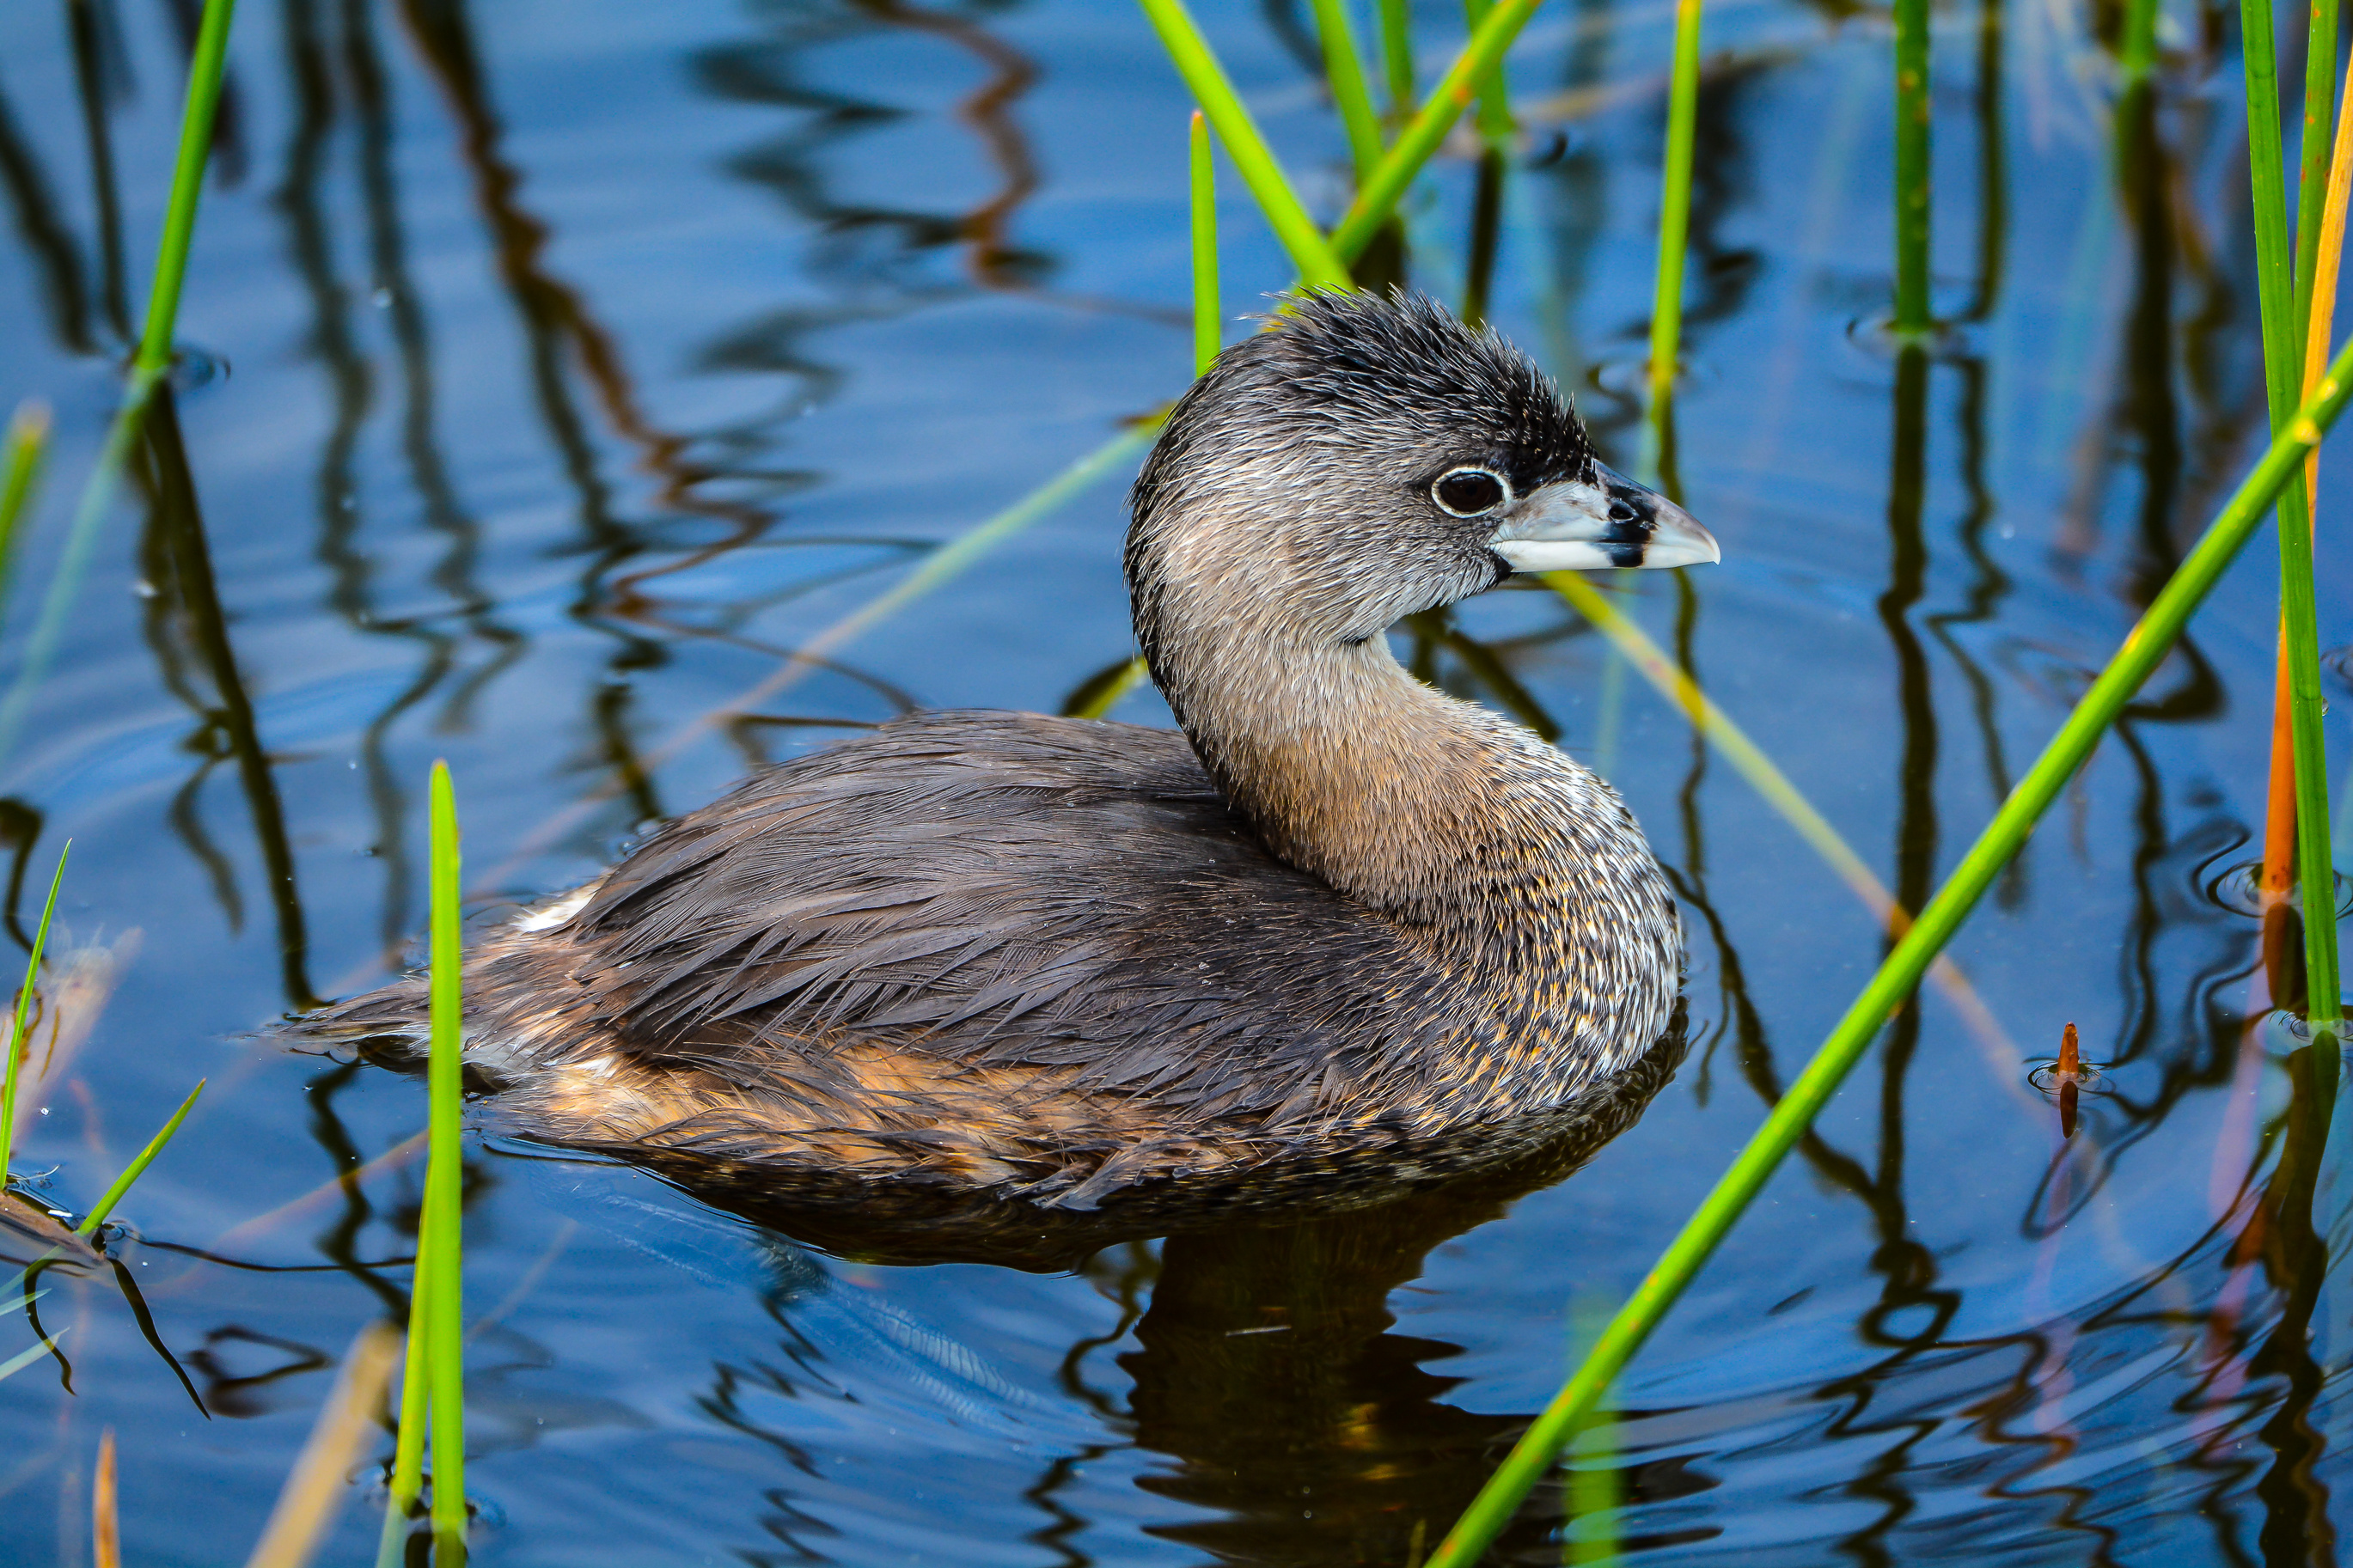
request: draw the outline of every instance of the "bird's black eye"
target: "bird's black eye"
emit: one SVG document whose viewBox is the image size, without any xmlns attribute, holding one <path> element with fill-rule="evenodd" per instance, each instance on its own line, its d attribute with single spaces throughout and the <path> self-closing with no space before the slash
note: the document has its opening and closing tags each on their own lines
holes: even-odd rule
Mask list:
<svg viewBox="0 0 2353 1568">
<path fill-rule="evenodd" d="M 1498 476 L 1484 468 L 1457 468 L 1440 477 L 1432 485 L 1431 495 L 1440 508 L 1458 517 L 1473 517 L 1493 510 L 1509 498 L 1509 487 Z"/>
</svg>

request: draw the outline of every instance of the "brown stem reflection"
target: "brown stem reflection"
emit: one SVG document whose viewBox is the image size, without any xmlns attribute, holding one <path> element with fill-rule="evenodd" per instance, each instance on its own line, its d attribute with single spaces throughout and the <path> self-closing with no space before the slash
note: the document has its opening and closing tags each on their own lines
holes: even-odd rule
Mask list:
<svg viewBox="0 0 2353 1568">
<path fill-rule="evenodd" d="M 861 8 L 901 27 L 941 37 L 971 53 L 995 74 L 959 105 L 958 117 L 975 131 L 1004 181 L 999 192 L 963 216 L 957 222 L 958 236 L 970 246 L 969 265 L 976 280 L 987 288 L 1024 287 L 1036 278 L 1037 258 L 1010 247 L 1006 237 L 1010 217 L 1035 192 L 1039 182 L 1027 139 L 1011 119 L 1011 106 L 1028 93 L 1039 77 L 1035 62 L 982 27 L 963 17 L 906 5 L 902 0 L 859 0 Z"/>
</svg>

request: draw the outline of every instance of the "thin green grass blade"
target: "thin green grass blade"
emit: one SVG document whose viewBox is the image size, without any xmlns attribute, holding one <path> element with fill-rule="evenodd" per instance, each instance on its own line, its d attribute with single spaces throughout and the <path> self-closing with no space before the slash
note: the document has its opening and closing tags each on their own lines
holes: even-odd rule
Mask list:
<svg viewBox="0 0 2353 1568">
<path fill-rule="evenodd" d="M 2293 276 L 2295 287 L 2296 346 L 2301 347 L 2311 313 L 2333 138 L 2337 70 L 2337 9 L 2335 5 L 2309 4 L 2306 79 L 2299 159 L 2295 258 Z"/>
<path fill-rule="evenodd" d="M 173 182 L 142 341 L 133 364 L 141 371 L 159 374 L 172 361 L 171 346 L 225 68 L 227 45 L 235 0 L 206 0 L 192 60 Z"/>
<path fill-rule="evenodd" d="M 828 655 L 911 603 L 956 577 L 989 550 L 1055 511 L 1099 481 L 1104 474 L 1143 451 L 1156 435 L 1165 416 L 1155 415 L 1119 433 L 1102 447 L 1074 461 L 1048 482 L 933 552 L 902 583 L 846 616 L 802 646 L 806 659 Z M 791 669 L 812 668 L 805 663 L 779 674 L 784 678 Z"/>
<path fill-rule="evenodd" d="M 1197 110 L 1191 117 L 1189 142 L 1189 180 L 1197 375 L 1206 373 L 1221 350 L 1223 328 L 1220 293 L 1213 160 L 1208 129 L 1204 114 Z"/>
<path fill-rule="evenodd" d="M 1085 695 L 1085 699 L 1065 711 L 1067 717 L 1098 719 L 1103 717 L 1125 696 L 1146 679 L 1149 672 L 1145 660 L 1140 656 L 1132 658 L 1113 677 Z"/>
<path fill-rule="evenodd" d="M 462 1011 L 459 834 L 447 763 L 436 761 L 430 784 L 430 1057 L 428 1068 L 429 1184 L 420 1237 L 420 1258 L 429 1256 L 432 1307 L 426 1343 L 433 1457 L 432 1515 L 437 1561 L 448 1564 L 464 1561 L 466 1523 L 462 1311 Z"/>
<path fill-rule="evenodd" d="M 1354 286 L 1348 270 L 1300 203 L 1289 181 L 1181 0 L 1139 0 L 1171 59 L 1218 133 L 1220 140 L 1306 283 L 1342 289 Z"/>
<path fill-rule="evenodd" d="M 0 1184 L 4 1184 L 13 1160 L 13 1139 L 22 1058 L 26 1054 L 30 1007 L 71 841 L 68 840 L 60 852 L 40 921 L 34 936 L 24 981 L 17 995 L 9 1037 L 5 1073 L 0 1075 Z"/>
<path fill-rule="evenodd" d="M 1385 77 L 1392 116 L 1400 123 L 1411 115 L 1416 105 L 1415 73 L 1408 0 L 1377 0 Z"/>
<path fill-rule="evenodd" d="M 49 407 L 38 399 L 26 399 L 15 410 L 0 451 L 0 598 L 4 598 L 13 556 L 16 529 L 32 496 L 44 458 L 52 421 Z"/>
<path fill-rule="evenodd" d="M 19 669 L 0 703 L 0 760 L 9 756 L 32 699 L 61 642 L 80 583 L 90 567 L 100 532 L 160 373 L 133 372 L 122 403 L 111 422 L 95 468 L 85 485 L 69 524 L 66 545 L 28 639 Z"/>
<path fill-rule="evenodd" d="M 1345 0 L 1311 0 L 1326 67 L 1327 81 L 1349 142 L 1352 158 L 1360 181 L 1377 165 L 1383 151 L 1377 115 L 1373 107 Z"/>
<path fill-rule="evenodd" d="M 379 1540 L 376 1568 L 400 1568 L 410 1530 L 410 1519 L 422 1489 L 424 1453 L 428 1428 L 427 1343 L 431 1314 L 431 1258 L 422 1247 L 422 1237 L 413 1269 L 394 1464 L 388 1484 L 386 1511 Z M 428 1168 L 423 1199 L 428 1210 L 432 1202 L 431 1175 Z"/>
<path fill-rule="evenodd" d="M 1525 1434 L 1433 1554 L 1425 1568 L 1465 1568 L 1479 1558 L 1598 1405 L 1609 1386 L 1683 1292 L 1953 935 L 2133 696 L 2171 649 L 2189 617 L 2235 557 L 2353 393 L 2353 343 L 2340 350 L 2311 398 L 2271 447 L 2165 585 L 2117 652 L 1810 1061 L 1602 1334 L 1583 1363 Z"/>
<path fill-rule="evenodd" d="M 2309 471 L 2298 471 L 2302 504 L 2280 509 L 2283 637 L 2290 671 L 2290 700 L 2296 806 L 2298 879 L 2304 890 L 2307 1023 L 2333 1080 L 2341 1003 L 2324 725 L 2325 702 L 2320 683 Z M 2296 223 L 2295 312 L 2289 342 L 2290 384 L 2299 397 L 2311 332 L 2330 172 L 2336 104 L 2337 6 L 2330 3 L 2310 5 Z M 2266 334 L 2266 357 L 2274 346 Z"/>
<path fill-rule="evenodd" d="M 1930 13 L 1929 0 L 1894 0 L 1895 155 L 1897 263 L 1894 326 L 1899 334 L 1918 335 L 1930 326 L 1930 180 L 1931 176 Z"/>
<path fill-rule="evenodd" d="M 1650 401 L 1654 426 L 1662 422 L 1677 376 L 1684 262 L 1687 248 L 1700 64 L 1702 0 L 1677 0 L 1675 37 L 1666 139 L 1650 366 Z"/>
<path fill-rule="evenodd" d="M 73 1325 L 68 1324 L 59 1328 L 54 1335 L 47 1337 L 0 1364 L 0 1381 L 5 1381 L 42 1357 L 54 1352 L 55 1344 Z"/>
<path fill-rule="evenodd" d="M 30 1302 L 43 1299 L 50 1293 L 49 1288 L 43 1288 L 35 1291 L 28 1297 L 19 1293 L 9 1293 L 5 1300 L 0 1300 L 0 1315 L 23 1309 Z"/>
<path fill-rule="evenodd" d="M 1370 176 L 1362 181 L 1356 197 L 1330 238 L 1331 248 L 1343 262 L 1353 262 L 1391 216 L 1406 190 L 1474 98 L 1480 79 L 1499 63 L 1541 0 L 1501 0 L 1472 32 L 1470 40 Z"/>
<path fill-rule="evenodd" d="M 2309 306 L 2313 269 L 2307 266 L 2300 281 L 2291 269 L 2276 63 L 2270 0 L 2241 0 L 2251 184 L 2267 399 L 2274 441 L 2294 429 L 2304 360 L 2302 314 Z M 2299 883 L 2322 889 L 2316 907 L 2328 909 L 2335 879 L 2330 855 L 2308 490 L 2301 467 L 2290 475 L 2278 498 L 2282 636 L 2290 679 L 2289 702 L 2295 760 Z M 2316 1045 L 2333 1054 L 2339 1024 L 2338 954 L 2333 921 L 2304 920 L 2307 1016 Z M 2315 7 L 2314 41 L 2327 31 L 2326 90 L 2334 83 L 2334 16 L 2321 19 Z M 2299 226 L 2316 253 L 2323 202 L 2308 199 Z M 2314 157 L 2308 111 L 2306 163 Z M 2318 186 L 2326 192 L 2325 152 Z"/>
<path fill-rule="evenodd" d="M 113 1208 L 169 1142 L 209 1081 L 201 1079 L 174 1114 L 112 1183 L 77 1227 L 76 1232 L 86 1238 L 94 1236 Z"/>
</svg>

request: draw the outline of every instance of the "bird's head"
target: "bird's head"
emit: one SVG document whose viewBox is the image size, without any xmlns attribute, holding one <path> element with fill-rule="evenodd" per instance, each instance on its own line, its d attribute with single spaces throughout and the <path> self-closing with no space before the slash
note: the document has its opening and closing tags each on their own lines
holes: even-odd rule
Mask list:
<svg viewBox="0 0 2353 1568">
<path fill-rule="evenodd" d="M 1173 616 L 1190 621 L 1217 605 L 1285 641 L 1357 643 L 1377 637 L 1400 616 L 1481 593 L 1515 572 L 1686 565 L 1719 560 L 1716 541 L 1680 507 L 1601 465 L 1574 409 L 1526 356 L 1489 330 L 1472 330 L 1423 295 L 1312 292 L 1292 297 L 1271 328 L 1231 345 L 1176 405 L 1134 488 L 1126 567 L 1148 658 Z"/>
</svg>

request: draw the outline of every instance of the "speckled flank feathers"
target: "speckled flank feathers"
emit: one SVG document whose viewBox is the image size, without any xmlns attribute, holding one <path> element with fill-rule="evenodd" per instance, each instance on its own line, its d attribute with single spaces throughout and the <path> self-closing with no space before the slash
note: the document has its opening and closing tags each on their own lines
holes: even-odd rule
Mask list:
<svg viewBox="0 0 2353 1568">
<path fill-rule="evenodd" d="M 664 829 L 578 899 L 488 934 L 469 963 L 469 1047 L 526 1128 L 554 1141 L 776 1171 L 927 1184 L 1083 1209 L 1152 1183 L 1338 1160 L 1570 1102 L 1640 1058 L 1666 1026 L 1678 984 L 1679 936 L 1673 900 L 1634 822 L 1605 783 L 1500 718 L 1424 688 L 1396 665 L 1382 633 L 1398 616 L 1479 592 L 1500 576 L 1489 521 L 1455 518 L 1430 503 L 1432 479 L 1463 461 L 1491 465 L 1524 490 L 1589 469 L 1593 457 L 1575 417 L 1524 356 L 1421 300 L 1311 295 L 1274 329 L 1234 346 L 1179 405 L 1137 483 L 1127 561 L 1139 639 L 1187 733 L 1002 712 L 924 713 L 782 765 Z M 413 1035 L 422 1025 L 422 989 L 409 983 L 332 1008 L 303 1026 L 315 1036 Z"/>
</svg>

